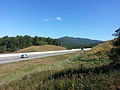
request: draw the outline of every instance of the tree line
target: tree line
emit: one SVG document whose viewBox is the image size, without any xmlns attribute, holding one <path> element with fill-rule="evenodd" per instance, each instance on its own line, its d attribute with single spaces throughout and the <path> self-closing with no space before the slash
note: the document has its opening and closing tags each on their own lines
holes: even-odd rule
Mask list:
<svg viewBox="0 0 120 90">
<path fill-rule="evenodd" d="M 68 44 L 62 43 L 61 46 L 66 47 L 68 49 L 72 49 L 85 48 L 90 48 L 94 47 L 98 45 L 98 43 L 88 44 Z"/>
<path fill-rule="evenodd" d="M 17 37 L 13 37 L 5 36 L 1 38 L 0 39 L 0 53 L 11 52 L 21 49 L 31 46 L 36 45 L 34 46 L 47 45 L 55 45 L 60 46 L 61 44 L 62 43 L 58 41 L 58 40 L 50 38 L 51 37 L 44 38 L 46 37 L 39 37 L 37 36 L 33 37 L 26 35 L 24 36 L 20 35 L 15 36 Z"/>
</svg>

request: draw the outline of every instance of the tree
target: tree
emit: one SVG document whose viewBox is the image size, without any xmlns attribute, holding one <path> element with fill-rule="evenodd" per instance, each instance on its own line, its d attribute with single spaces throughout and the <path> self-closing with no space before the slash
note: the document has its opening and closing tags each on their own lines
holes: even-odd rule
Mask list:
<svg viewBox="0 0 120 90">
<path fill-rule="evenodd" d="M 5 53 L 6 51 L 6 47 L 4 46 L 0 46 L 0 53 Z"/>
<path fill-rule="evenodd" d="M 50 44 L 55 45 L 60 45 L 60 41 L 59 43 L 56 39 L 54 39 L 47 37 L 49 38 L 34 36 L 36 37 L 32 37 L 27 35 L 24 36 L 20 35 L 21 36 L 17 35 L 16 37 L 11 37 L 5 36 L 2 38 L 0 38 L 0 53 L 7 52 L 11 52 L 24 48 L 35 45 L 37 46 Z"/>
<path fill-rule="evenodd" d="M 114 31 L 116 32 L 112 35 L 118 38 L 120 38 L 120 28 Z"/>
<path fill-rule="evenodd" d="M 28 47 L 34 45 L 32 44 L 33 40 L 31 36 L 25 35 L 24 37 L 25 43 L 25 47 Z"/>
<path fill-rule="evenodd" d="M 114 65 L 115 64 L 118 64 L 120 61 L 120 28 L 118 29 L 117 29 L 113 35 L 114 36 L 116 37 L 113 42 L 114 49 L 113 47 L 108 54 L 108 57 L 112 60 L 113 60 Z"/>
</svg>

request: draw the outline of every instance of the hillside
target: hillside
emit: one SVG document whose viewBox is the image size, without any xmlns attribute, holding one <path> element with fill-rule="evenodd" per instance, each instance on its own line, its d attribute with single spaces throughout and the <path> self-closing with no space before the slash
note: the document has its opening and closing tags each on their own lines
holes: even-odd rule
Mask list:
<svg viewBox="0 0 120 90">
<path fill-rule="evenodd" d="M 93 55 L 100 57 L 107 58 L 107 54 L 110 50 L 110 49 L 114 47 L 112 44 L 115 39 L 114 40 L 110 40 L 104 43 L 100 44 L 97 46 L 93 48 L 89 51 L 86 52 L 86 54 L 90 56 L 95 56 Z"/>
<path fill-rule="evenodd" d="M 62 50 L 66 50 L 66 48 L 58 46 L 52 45 L 43 45 L 41 46 L 31 46 L 20 50 L 16 51 L 17 53 L 28 52 L 36 52 L 49 51 Z"/>
<path fill-rule="evenodd" d="M 90 44 L 99 43 L 97 44 L 103 43 L 103 41 L 95 40 L 93 40 L 85 38 L 77 38 L 65 36 L 65 37 L 60 38 L 57 40 L 61 41 L 63 44 Z"/>
</svg>

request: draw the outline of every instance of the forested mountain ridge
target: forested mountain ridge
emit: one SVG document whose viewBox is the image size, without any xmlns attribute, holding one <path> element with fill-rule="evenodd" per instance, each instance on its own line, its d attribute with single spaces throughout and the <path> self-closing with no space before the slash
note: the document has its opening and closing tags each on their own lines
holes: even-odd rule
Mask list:
<svg viewBox="0 0 120 90">
<path fill-rule="evenodd" d="M 7 36 L 0 38 L 0 53 L 11 52 L 24 48 L 31 46 L 35 46 L 46 45 L 53 45 L 60 46 L 61 44 L 61 42 L 55 39 L 53 39 L 49 37 L 48 38 L 35 36 L 36 37 L 27 36 L 29 35 L 21 36 L 17 35 L 16 37 L 9 37 Z"/>
<path fill-rule="evenodd" d="M 66 37 L 59 38 L 57 39 L 63 43 L 72 44 L 70 43 L 79 44 L 88 44 L 99 43 L 99 44 L 104 42 L 99 40 L 95 40 L 84 38 L 77 38 L 65 36 Z"/>
<path fill-rule="evenodd" d="M 104 41 L 97 40 L 93 40 L 85 38 L 77 38 L 65 36 L 65 37 L 58 38 L 58 42 L 59 40 L 62 44 L 62 46 L 64 46 L 68 48 L 72 48 L 75 47 L 73 48 L 84 47 L 91 47 L 95 46 L 104 42 Z"/>
</svg>

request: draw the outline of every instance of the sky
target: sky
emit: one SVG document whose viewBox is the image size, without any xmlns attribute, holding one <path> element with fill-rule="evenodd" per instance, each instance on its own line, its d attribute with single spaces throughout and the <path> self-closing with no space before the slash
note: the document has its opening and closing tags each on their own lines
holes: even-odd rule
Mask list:
<svg viewBox="0 0 120 90">
<path fill-rule="evenodd" d="M 6 35 L 10 36 L 23 35 L 37 36 L 46 37 L 58 38 L 60 37 L 67 36 L 85 38 L 100 40 L 109 40 L 115 37 L 112 36 L 112 35 L 116 29 L 120 28 L 120 0 L 0 0 L 0 37 L 6 36 Z"/>
</svg>

